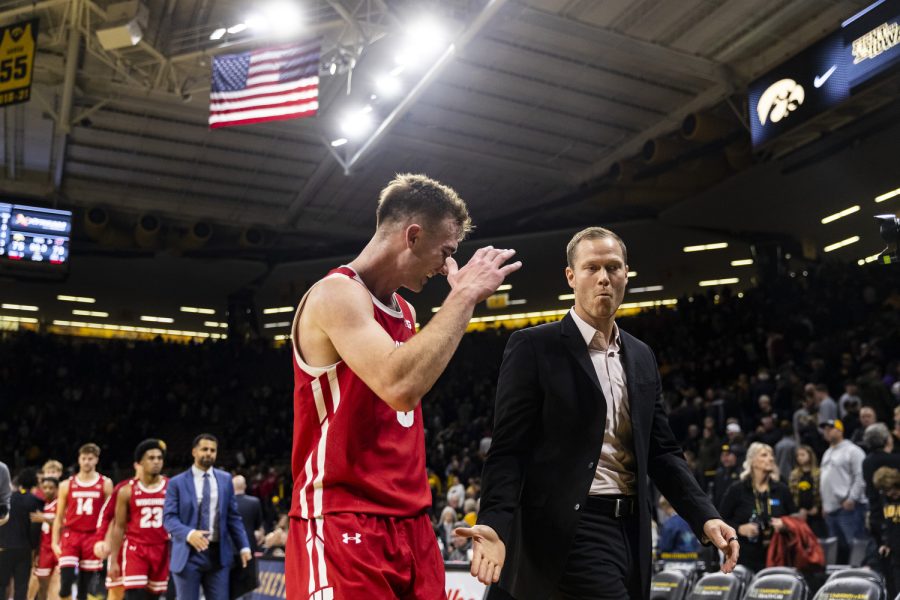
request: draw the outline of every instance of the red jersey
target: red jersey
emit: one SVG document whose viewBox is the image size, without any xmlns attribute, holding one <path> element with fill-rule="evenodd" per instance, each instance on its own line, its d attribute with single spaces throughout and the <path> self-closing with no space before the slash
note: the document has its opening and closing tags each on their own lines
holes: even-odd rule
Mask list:
<svg viewBox="0 0 900 600">
<path fill-rule="evenodd" d="M 69 478 L 69 488 L 64 521 L 64 526 L 72 530 L 82 532 L 96 532 L 98 517 L 105 499 L 103 489 L 107 478 L 97 473 L 95 479 L 87 484 L 81 483 L 76 475 Z"/>
<path fill-rule="evenodd" d="M 133 480 L 129 508 L 128 518 L 125 533 L 128 544 L 147 545 L 163 544 L 169 541 L 169 534 L 163 526 L 163 510 L 168 482 L 167 477 L 161 477 L 160 481 L 154 488 L 147 488 L 139 479 Z"/>
<path fill-rule="evenodd" d="M 51 549 L 52 539 L 52 524 L 45 521 L 41 525 L 41 532 L 40 547 L 45 548 L 49 551 Z M 55 518 L 57 506 L 57 498 L 52 501 L 44 504 L 43 511 L 42 510 L 44 517 L 52 519 Z"/>
<path fill-rule="evenodd" d="M 117 483 L 112 492 L 105 500 L 100 511 L 97 522 L 97 541 L 101 541 L 105 538 L 109 528 L 115 516 L 115 511 L 118 493 L 123 487 L 132 483 L 135 479 L 127 479 Z"/>
<path fill-rule="evenodd" d="M 294 488 L 290 516 L 305 519 L 318 518 L 325 514 L 349 512 L 397 517 L 416 516 L 431 507 L 431 497 L 426 477 L 424 434 L 421 405 L 409 412 L 397 412 L 381 399 L 342 361 L 327 367 L 313 367 L 304 362 L 297 342 L 299 318 L 306 299 L 305 295 L 299 305 L 292 329 L 294 345 L 294 423 L 292 461 Z M 415 334 L 415 323 L 410 306 L 396 292 L 393 296 L 397 308 L 387 307 L 371 294 L 375 320 L 399 346 Z M 353 269 L 343 266 L 331 271 L 326 277 L 348 277 L 365 285 Z"/>
</svg>

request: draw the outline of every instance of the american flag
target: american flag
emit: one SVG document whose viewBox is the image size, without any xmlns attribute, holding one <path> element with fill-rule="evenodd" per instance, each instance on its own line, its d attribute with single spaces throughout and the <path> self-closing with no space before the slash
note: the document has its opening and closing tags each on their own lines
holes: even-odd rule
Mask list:
<svg viewBox="0 0 900 600">
<path fill-rule="evenodd" d="M 237 54 L 214 56 L 212 67 L 209 126 L 213 128 L 313 116 L 318 110 L 318 89 L 321 40 L 255 50 Z"/>
</svg>

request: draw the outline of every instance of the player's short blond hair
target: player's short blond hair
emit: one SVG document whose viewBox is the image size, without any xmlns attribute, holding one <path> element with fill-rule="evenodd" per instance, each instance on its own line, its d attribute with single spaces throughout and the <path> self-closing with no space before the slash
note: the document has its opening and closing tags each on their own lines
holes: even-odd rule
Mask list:
<svg viewBox="0 0 900 600">
<path fill-rule="evenodd" d="M 415 217 L 421 218 L 429 225 L 434 225 L 452 217 L 459 229 L 459 241 L 463 240 L 473 227 L 466 204 L 452 188 L 424 175 L 407 173 L 398 175 L 380 192 L 376 215 L 376 223 L 379 228 L 388 223 L 399 222 Z"/>
<path fill-rule="evenodd" d="M 101 452 L 100 448 L 97 444 L 91 443 L 86 443 L 79 448 L 78 452 L 79 456 L 85 454 L 92 454 L 99 458 Z"/>
<path fill-rule="evenodd" d="M 54 470 L 58 471 L 62 473 L 64 469 L 63 464 L 59 461 L 52 459 L 46 461 L 41 468 L 41 472 L 45 473 L 49 470 Z"/>
</svg>

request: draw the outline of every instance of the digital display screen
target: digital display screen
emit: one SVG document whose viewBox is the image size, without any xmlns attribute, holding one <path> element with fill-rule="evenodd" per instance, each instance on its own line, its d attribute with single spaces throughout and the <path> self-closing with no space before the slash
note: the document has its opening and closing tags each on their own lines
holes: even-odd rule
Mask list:
<svg viewBox="0 0 900 600">
<path fill-rule="evenodd" d="M 859 88 L 874 77 L 891 69 L 900 69 L 900 0 L 880 0 L 845 21 L 841 29 L 821 40 L 750 84 L 748 94 L 753 146 L 758 147 L 851 97 Z"/>
<path fill-rule="evenodd" d="M 63 265 L 68 263 L 72 216 L 70 211 L 50 209 L 24 205 L 0 202 L 0 263 L 10 264 L 11 262 L 54 265 Z"/>
</svg>

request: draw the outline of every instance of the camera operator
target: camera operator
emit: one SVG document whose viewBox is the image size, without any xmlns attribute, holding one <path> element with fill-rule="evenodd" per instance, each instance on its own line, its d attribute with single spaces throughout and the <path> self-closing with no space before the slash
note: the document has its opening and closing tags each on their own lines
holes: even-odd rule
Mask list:
<svg viewBox="0 0 900 600">
<path fill-rule="evenodd" d="M 793 515 L 796 511 L 791 493 L 787 485 L 779 481 L 779 471 L 775 462 L 773 449 L 765 444 L 757 442 L 750 445 L 739 480 L 733 483 L 725 493 L 720 510 L 722 518 L 737 530 L 741 549 L 739 563 L 755 571 L 766 567 L 766 554 L 773 532 L 783 528 L 781 517 Z"/>
</svg>

